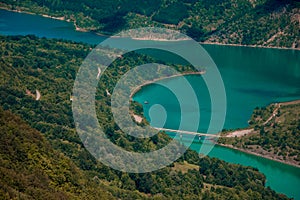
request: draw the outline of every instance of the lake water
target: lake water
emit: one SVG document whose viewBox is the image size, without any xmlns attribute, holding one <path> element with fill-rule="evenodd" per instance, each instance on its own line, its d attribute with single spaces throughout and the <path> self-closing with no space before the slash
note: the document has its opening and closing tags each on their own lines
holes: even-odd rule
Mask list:
<svg viewBox="0 0 300 200">
<path fill-rule="evenodd" d="M 241 128 L 247 126 L 247 122 L 254 108 L 258 106 L 265 106 L 273 102 L 293 100 L 300 99 L 300 51 L 241 47 L 237 47 L 213 45 L 203 45 L 214 60 L 218 67 L 222 76 L 225 86 L 227 98 L 227 114 L 224 128 Z M 97 44 L 106 38 L 92 33 L 88 33 L 76 32 L 72 23 L 46 18 L 35 15 L 31 15 L 0 10 L 0 34 L 5 35 L 22 35 L 33 34 L 40 37 L 65 39 L 84 43 Z M 273 189 L 296 199 L 300 199 L 300 169 L 280 163 L 226 148 L 215 146 L 209 155 L 229 162 L 256 167 L 267 176 L 267 185 Z M 146 100 L 150 102 L 144 106 L 145 112 L 145 117 L 149 119 L 148 111 L 152 104 L 160 104 L 164 106 L 167 111 L 168 115 L 167 121 L 165 127 L 170 128 L 174 128 L 178 127 L 179 118 L 178 105 L 175 98 L 167 89 L 155 84 L 146 87 L 135 95 L 134 99 L 142 103 Z M 209 96 L 205 85 L 201 77 L 197 76 L 186 76 L 193 87 L 198 97 L 201 110 L 201 120 L 199 124 L 199 131 L 205 131 L 209 122 L 210 105 Z M 180 78 L 163 80 L 164 84 L 169 84 L 180 87 Z M 192 149 L 198 151 L 201 145 L 197 142 L 191 145 Z M 160 113 L 153 113 L 155 118 Z"/>
<path fill-rule="evenodd" d="M 227 114 L 224 128 L 242 128 L 248 126 L 248 121 L 254 108 L 258 106 L 265 106 L 273 102 L 289 101 L 300 98 L 300 51 L 272 49 L 237 47 L 209 45 L 204 46 L 216 63 L 222 75 L 226 91 L 227 99 Z M 267 176 L 267 185 L 279 192 L 281 192 L 300 200 L 300 169 L 266 159 L 262 158 L 219 146 L 215 146 L 208 155 L 214 157 L 233 163 L 256 167 Z M 145 87 L 135 95 L 134 99 L 141 103 L 148 101 L 148 104 L 144 104 L 145 116 L 151 122 L 148 112 L 152 105 L 159 104 L 163 106 L 168 114 L 165 127 L 176 129 L 180 121 L 180 106 L 173 93 L 166 88 L 157 84 L 153 84 Z M 193 75 L 185 76 L 194 88 L 199 100 L 201 118 L 198 131 L 202 133 L 206 131 L 209 123 L 210 103 L 209 95 L 205 85 L 201 77 Z M 162 81 L 166 86 L 181 87 L 184 93 L 183 81 L 178 78 L 167 79 Z M 192 105 L 189 105 L 191 109 L 187 109 L 189 113 L 190 121 L 193 122 L 194 116 L 199 113 L 193 113 Z M 190 148 L 199 152 L 201 145 L 198 143 L 193 143 Z M 151 110 L 151 118 L 159 117 L 162 113 Z M 156 126 L 155 121 L 151 125 Z"/>
</svg>

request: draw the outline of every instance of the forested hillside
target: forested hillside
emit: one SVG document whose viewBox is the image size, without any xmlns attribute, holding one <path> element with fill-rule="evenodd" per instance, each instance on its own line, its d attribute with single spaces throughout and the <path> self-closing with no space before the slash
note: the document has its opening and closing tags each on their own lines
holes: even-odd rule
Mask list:
<svg viewBox="0 0 300 200">
<path fill-rule="evenodd" d="M 251 152 L 257 153 L 267 157 L 272 158 L 292 164 L 300 166 L 300 101 L 294 101 L 296 102 L 291 102 L 272 104 L 265 108 L 256 108 L 253 113 L 249 122 L 254 129 L 249 135 L 243 137 L 227 138 L 223 138 L 218 141 L 224 144 L 230 144 L 236 147 L 247 150 Z"/>
<path fill-rule="evenodd" d="M 52 149 L 50 145 L 38 131 L 32 128 L 21 119 L 13 114 L 9 111 L 5 111 L 0 107 L 0 178 L 0 199 L 88 199 L 86 198 L 96 199 L 95 196 L 105 199 L 109 199 L 113 197 L 108 190 L 101 187 L 94 182 L 87 179 L 74 163 L 62 154 Z"/>
<path fill-rule="evenodd" d="M 66 20 L 70 20 L 74 22 L 79 30 L 88 30 L 106 34 L 112 34 L 125 29 L 141 27 L 156 26 L 164 27 L 179 30 L 197 40 L 202 42 L 230 44 L 253 45 L 279 47 L 300 48 L 300 36 L 299 32 L 300 20 L 300 2 L 296 0 L 216 0 L 212 1 L 204 0 L 175 0 L 171 1 L 161 0 L 146 0 L 142 1 L 136 0 L 83 0 L 79 1 L 67 0 L 32 0 L 28 1 L 18 0 L 7 0 L 0 2 L 0 6 L 7 9 L 25 11 L 33 13 L 44 14 L 57 17 L 62 17 Z"/>
<path fill-rule="evenodd" d="M 17 198 L 21 197 L 25 199 L 39 198 L 56 199 L 100 199 L 107 198 L 130 199 L 212 199 L 287 199 L 282 195 L 276 194 L 273 190 L 265 187 L 265 177 L 254 168 L 231 164 L 207 157 L 200 159 L 196 152 L 188 151 L 178 160 L 173 164 L 155 172 L 140 174 L 132 174 L 116 171 L 96 161 L 84 147 L 75 130 L 72 114 L 70 97 L 76 73 L 82 61 L 89 52 L 93 46 L 56 40 L 39 39 L 33 36 L 0 36 L 0 98 L 0 147 L 0 197 L 4 199 Z M 112 142 L 125 149 L 139 152 L 150 151 L 164 146 L 171 139 L 163 133 L 147 139 L 139 139 L 125 135 L 118 127 L 112 119 L 110 108 L 110 98 L 105 89 L 111 92 L 116 81 L 133 66 L 144 63 L 148 63 L 153 59 L 144 55 L 131 53 L 115 61 L 100 81 L 96 97 L 97 112 L 100 124 L 104 127 L 105 132 Z M 180 71 L 185 71 L 189 67 L 181 66 L 174 66 Z M 41 94 L 38 99 L 36 90 Z"/>
</svg>

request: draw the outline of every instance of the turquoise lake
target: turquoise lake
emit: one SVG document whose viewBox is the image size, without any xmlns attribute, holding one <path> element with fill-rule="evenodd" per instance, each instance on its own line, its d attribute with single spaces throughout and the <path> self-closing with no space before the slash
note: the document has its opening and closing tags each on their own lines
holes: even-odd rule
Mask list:
<svg viewBox="0 0 300 200">
<path fill-rule="evenodd" d="M 292 50 L 268 49 L 260 48 L 240 47 L 213 45 L 203 45 L 215 62 L 222 76 L 226 90 L 227 100 L 227 114 L 224 128 L 242 128 L 247 126 L 247 123 L 254 108 L 258 106 L 265 106 L 273 102 L 287 101 L 291 100 L 300 99 L 300 51 Z M 63 39 L 93 44 L 97 44 L 105 39 L 105 37 L 90 33 L 76 32 L 72 23 L 46 18 L 38 16 L 0 10 L 0 35 L 23 35 L 32 34 L 41 37 Z M 252 166 L 257 168 L 266 175 L 267 181 L 266 185 L 278 192 L 283 193 L 290 197 L 300 200 L 300 168 L 294 167 L 237 151 L 223 147 L 215 146 L 209 154 L 209 156 L 216 157 L 232 163 L 237 163 L 248 166 Z M 155 104 L 159 104 L 163 105 L 167 112 L 168 116 L 165 128 L 177 128 L 180 114 L 177 101 L 173 94 L 166 89 L 156 84 L 152 84 L 145 87 L 135 95 L 134 99 L 142 103 L 147 100 L 150 103 L 144 105 L 145 117 L 151 121 L 148 114 L 149 108 Z M 199 131 L 205 131 L 209 122 L 210 110 L 210 106 L 209 95 L 201 76 L 190 75 L 185 77 L 191 83 L 199 100 L 201 120 L 199 126 Z M 180 88 L 181 78 L 175 78 L 171 79 L 163 80 L 164 84 L 169 84 Z M 200 143 L 196 142 L 191 145 L 192 149 L 198 151 L 200 147 Z M 160 115 L 160 113 L 154 113 L 154 117 Z M 193 108 L 193 105 L 187 105 L 191 107 L 187 112 Z M 191 113 L 191 121 L 192 123 L 193 113 Z M 126 42 L 134 42 L 130 40 Z"/>
</svg>

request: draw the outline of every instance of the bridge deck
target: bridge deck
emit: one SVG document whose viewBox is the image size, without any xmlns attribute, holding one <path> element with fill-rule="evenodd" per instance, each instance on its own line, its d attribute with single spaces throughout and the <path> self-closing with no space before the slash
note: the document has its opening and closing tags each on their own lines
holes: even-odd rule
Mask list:
<svg viewBox="0 0 300 200">
<path fill-rule="evenodd" d="M 218 135 L 216 134 L 212 134 L 204 133 L 194 132 L 182 130 L 178 130 L 172 129 L 163 128 L 153 127 L 153 128 L 158 130 L 160 131 L 164 131 L 171 132 L 180 133 L 199 136 L 215 137 L 220 137 L 219 133 Z"/>
</svg>

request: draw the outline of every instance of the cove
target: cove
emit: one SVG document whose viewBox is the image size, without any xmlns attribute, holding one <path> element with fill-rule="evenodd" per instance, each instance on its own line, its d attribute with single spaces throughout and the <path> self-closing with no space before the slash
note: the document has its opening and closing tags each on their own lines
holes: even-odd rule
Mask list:
<svg viewBox="0 0 300 200">
<path fill-rule="evenodd" d="M 211 45 L 204 46 L 216 63 L 222 76 L 225 86 L 227 98 L 227 113 L 224 128 L 229 129 L 246 127 L 249 119 L 254 108 L 258 106 L 266 106 L 270 103 L 300 99 L 300 68 L 299 64 L 300 52 L 287 50 L 223 46 Z M 267 176 L 267 181 L 266 185 L 277 191 L 285 194 L 296 199 L 300 199 L 300 169 L 270 160 L 252 155 L 247 154 L 231 149 L 218 146 L 215 146 L 209 155 L 233 163 L 256 167 Z M 151 124 L 151 119 L 149 115 L 149 110 L 152 105 L 159 104 L 165 108 L 168 116 L 164 128 L 177 129 L 180 122 L 180 106 L 174 94 L 166 88 L 169 86 L 180 88 L 183 92 L 189 88 L 185 88 L 180 76 L 175 78 L 161 80 L 167 87 L 163 87 L 155 83 L 142 88 L 133 98 L 143 105 L 145 116 L 152 126 L 156 126 L 155 121 Z M 211 104 L 206 86 L 201 76 L 188 75 L 184 77 L 189 81 L 198 97 L 200 109 L 200 115 L 199 132 L 205 132 L 208 126 L 210 117 L 210 108 Z M 186 112 L 190 112 L 190 121 L 194 124 L 193 115 L 199 114 L 192 112 L 194 106 L 187 103 L 187 107 Z M 199 143 L 197 140 L 190 146 L 192 150 L 199 151 L 201 145 L 208 145 Z M 161 114 L 152 110 L 151 117 L 156 118 Z M 174 133 L 169 133 L 169 135 L 174 137 Z M 145 100 L 149 104 L 144 104 Z"/>
<path fill-rule="evenodd" d="M 273 102 L 300 99 L 300 51 L 292 50 L 269 49 L 212 45 L 203 45 L 214 60 L 218 67 L 222 75 L 227 95 L 227 114 L 224 128 L 241 128 L 247 126 L 247 122 L 254 108 L 258 106 L 265 106 Z M 0 10 L 0 35 L 23 35 L 32 34 L 40 37 L 64 39 L 82 43 L 97 44 L 107 38 L 93 33 L 76 32 L 72 23 L 46 18 L 39 16 Z M 233 163 L 256 167 L 266 175 L 267 181 L 266 185 L 278 192 L 285 194 L 296 199 L 300 199 L 300 169 L 295 167 L 290 166 L 223 147 L 215 146 L 209 155 Z M 150 121 L 148 111 L 150 107 L 156 103 L 163 105 L 167 111 L 169 117 L 166 123 L 165 127 L 170 128 L 176 128 L 178 125 L 178 104 L 174 95 L 165 88 L 160 87 L 155 84 L 146 86 L 138 93 L 134 96 L 134 100 L 138 101 L 143 104 L 146 99 L 150 104 L 144 105 L 145 117 Z M 207 92 L 206 87 L 201 77 L 191 75 L 186 77 L 190 82 L 199 98 L 199 102 L 201 109 L 201 121 L 199 125 L 199 130 L 206 130 L 210 111 L 209 95 Z M 180 77 L 172 79 L 162 80 L 167 84 L 180 85 Z M 196 141 L 190 146 L 197 152 L 202 144 Z M 165 54 L 164 57 L 168 60 L 174 60 L 172 57 Z M 131 39 L 126 42 L 132 42 Z M 163 41 L 159 44 L 165 44 Z M 154 113 L 156 116 L 160 113 Z M 188 105 L 192 109 L 192 105 Z"/>
</svg>

